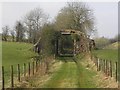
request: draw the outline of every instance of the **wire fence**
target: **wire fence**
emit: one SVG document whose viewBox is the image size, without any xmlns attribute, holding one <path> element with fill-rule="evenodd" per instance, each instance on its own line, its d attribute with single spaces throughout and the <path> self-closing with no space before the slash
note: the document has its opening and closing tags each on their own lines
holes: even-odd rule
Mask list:
<svg viewBox="0 0 120 90">
<path fill-rule="evenodd" d="M 114 77 L 117 83 L 118 79 L 118 62 L 117 61 L 102 59 L 95 56 L 92 56 L 91 59 L 95 64 L 97 68 L 97 71 L 101 71 L 107 76 Z"/>
<path fill-rule="evenodd" d="M 46 61 L 42 61 L 38 60 L 39 61 L 36 61 L 25 63 L 21 65 L 22 64 L 17 64 L 17 66 L 13 65 L 10 66 L 10 70 L 9 74 L 10 76 L 9 77 L 11 78 L 7 79 L 6 77 L 7 77 L 5 74 L 5 68 L 6 67 L 2 66 L 2 90 L 5 90 L 5 88 L 14 88 L 16 83 L 16 82 L 20 82 L 27 77 L 28 78 L 29 78 L 35 75 L 36 73 L 37 75 L 37 72 L 45 74 L 47 71 L 48 67 L 48 63 Z M 9 81 L 9 86 L 8 83 L 5 82 Z M 18 71 L 15 71 L 16 70 Z"/>
</svg>

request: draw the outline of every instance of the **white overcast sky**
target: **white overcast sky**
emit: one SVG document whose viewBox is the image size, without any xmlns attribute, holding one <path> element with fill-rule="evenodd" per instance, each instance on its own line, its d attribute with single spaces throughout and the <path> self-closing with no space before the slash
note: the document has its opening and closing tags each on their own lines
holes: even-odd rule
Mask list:
<svg viewBox="0 0 120 90">
<path fill-rule="evenodd" d="M 57 14 L 60 9 L 65 6 L 65 2 L 6 2 L 2 3 L 2 10 L 0 15 L 2 15 L 2 27 L 6 25 L 8 25 L 12 28 L 17 20 L 21 20 L 25 15 L 28 12 L 32 9 L 37 8 L 35 7 L 39 7 L 42 8 L 45 13 L 49 14 L 50 18 L 53 19 L 54 19 L 54 18 Z M 111 38 L 118 34 L 118 3 L 116 2 L 90 2 L 88 3 L 87 3 L 90 8 L 94 11 L 95 21 L 98 33 L 99 36 L 103 36 L 106 37 Z M 3 31 L 1 30 L 0 30 L 1 33 Z"/>
</svg>

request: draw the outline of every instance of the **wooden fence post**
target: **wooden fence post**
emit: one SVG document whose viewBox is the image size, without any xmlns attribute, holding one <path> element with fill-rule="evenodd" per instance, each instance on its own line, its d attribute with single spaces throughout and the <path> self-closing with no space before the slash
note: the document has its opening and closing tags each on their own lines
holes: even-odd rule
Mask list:
<svg viewBox="0 0 120 90">
<path fill-rule="evenodd" d="M 112 62 L 110 60 L 110 75 L 112 78 Z"/>
<path fill-rule="evenodd" d="M 11 88 L 15 87 L 14 86 L 14 81 L 13 70 L 13 65 L 11 65 Z"/>
<path fill-rule="evenodd" d="M 106 63 L 105 64 L 106 69 L 105 67 L 105 73 L 107 76 L 107 60 L 105 60 Z"/>
<path fill-rule="evenodd" d="M 92 55 L 91 53 L 90 58 L 93 62 L 93 60 Z M 54 57 L 54 59 L 55 59 L 55 58 Z"/>
<path fill-rule="evenodd" d="M 43 75 L 45 72 L 45 61 L 43 61 Z"/>
<path fill-rule="evenodd" d="M 40 67 L 41 73 L 42 71 L 42 62 L 41 60 Z"/>
<path fill-rule="evenodd" d="M 28 74 L 30 78 L 30 61 L 28 64 Z"/>
<path fill-rule="evenodd" d="M 110 61 L 108 61 L 108 74 L 106 75 L 110 76 Z"/>
<path fill-rule="evenodd" d="M 23 65 L 24 71 L 24 78 L 26 75 L 26 64 L 24 62 L 24 67 Z"/>
<path fill-rule="evenodd" d="M 2 90 L 4 90 L 5 86 L 4 77 L 4 66 L 2 66 Z"/>
<path fill-rule="evenodd" d="M 40 60 L 38 60 L 38 68 L 40 65 Z"/>
<path fill-rule="evenodd" d="M 40 59 L 39 61 L 39 68 L 40 66 Z"/>
<path fill-rule="evenodd" d="M 97 71 L 99 71 L 99 58 L 97 58 Z"/>
<path fill-rule="evenodd" d="M 34 74 L 34 60 L 33 62 L 33 76 Z"/>
<path fill-rule="evenodd" d="M 36 62 L 36 73 L 37 71 L 37 60 Z"/>
<path fill-rule="evenodd" d="M 105 60 L 103 60 L 103 70 L 105 74 Z"/>
<path fill-rule="evenodd" d="M 101 70 L 102 72 L 103 70 L 103 59 L 99 60 L 101 61 L 101 66 L 100 64 Z"/>
<path fill-rule="evenodd" d="M 118 72 L 118 66 L 116 61 L 115 65 L 116 63 L 116 83 L 118 80 L 118 74 L 117 76 Z"/>
<path fill-rule="evenodd" d="M 20 65 L 18 63 L 18 68 L 17 66 L 18 72 L 18 80 L 20 83 Z"/>
<path fill-rule="evenodd" d="M 46 61 L 44 61 L 44 75 L 46 72 Z"/>
<path fill-rule="evenodd" d="M 99 64 L 98 65 L 99 69 L 98 69 L 100 72 L 101 68 L 101 61 L 98 57 Z"/>
<path fill-rule="evenodd" d="M 97 61 L 97 57 L 95 57 L 95 65 L 97 66 L 98 65 Z"/>
<path fill-rule="evenodd" d="M 104 60 L 102 58 L 102 65 L 101 63 L 102 68 L 102 72 L 104 72 Z"/>
<path fill-rule="evenodd" d="M 40 69 L 42 72 L 42 61 L 40 61 Z"/>
</svg>

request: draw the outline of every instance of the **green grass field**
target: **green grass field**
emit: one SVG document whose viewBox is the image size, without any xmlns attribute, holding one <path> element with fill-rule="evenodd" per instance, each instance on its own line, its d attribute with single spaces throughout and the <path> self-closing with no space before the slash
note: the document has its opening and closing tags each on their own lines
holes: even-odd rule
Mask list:
<svg viewBox="0 0 120 90">
<path fill-rule="evenodd" d="M 16 74 L 17 70 L 17 64 L 20 64 L 21 66 L 21 71 L 22 73 L 23 64 L 31 61 L 32 57 L 34 57 L 36 54 L 32 51 L 30 49 L 32 46 L 32 44 L 25 43 L 21 43 L 17 42 L 19 43 L 13 42 L 2 42 L 2 65 L 4 66 L 5 72 L 5 79 L 8 80 L 9 80 L 10 76 L 10 65 L 13 65 L 14 69 L 14 74 Z"/>
<path fill-rule="evenodd" d="M 32 44 L 21 43 L 11 42 L 2 42 L 2 62 L 3 66 L 7 66 L 6 67 L 10 65 L 22 64 L 26 62 L 30 61 L 31 57 L 32 57 L 36 54 L 34 53 L 33 52 L 29 50 L 32 46 Z"/>
<path fill-rule="evenodd" d="M 113 61 L 118 61 L 118 50 L 120 47 L 120 43 L 119 42 L 115 42 L 115 43 L 110 44 L 104 47 L 104 49 L 98 50 L 96 50 L 92 51 L 93 54 L 98 57 L 102 59 L 105 59 Z"/>
<path fill-rule="evenodd" d="M 102 59 L 105 59 L 114 61 L 118 61 L 118 50 L 116 49 L 103 49 L 101 50 L 96 50 L 92 51 L 93 54 L 98 57 Z"/>
</svg>

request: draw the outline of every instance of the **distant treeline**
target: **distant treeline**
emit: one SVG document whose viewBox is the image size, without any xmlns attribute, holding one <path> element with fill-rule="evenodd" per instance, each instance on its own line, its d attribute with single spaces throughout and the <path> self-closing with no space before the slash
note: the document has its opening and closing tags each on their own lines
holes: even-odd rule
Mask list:
<svg viewBox="0 0 120 90">
<path fill-rule="evenodd" d="M 96 47 L 98 48 L 102 48 L 108 45 L 116 42 L 120 42 L 120 34 L 117 35 L 113 38 L 107 38 L 103 37 L 95 38 Z"/>
</svg>

